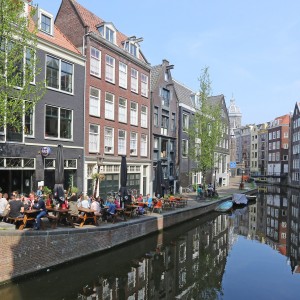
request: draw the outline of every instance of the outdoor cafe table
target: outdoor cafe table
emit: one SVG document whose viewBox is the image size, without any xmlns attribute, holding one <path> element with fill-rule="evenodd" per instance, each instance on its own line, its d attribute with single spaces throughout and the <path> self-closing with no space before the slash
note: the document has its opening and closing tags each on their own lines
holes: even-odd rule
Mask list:
<svg viewBox="0 0 300 300">
<path fill-rule="evenodd" d="M 70 211 L 72 210 L 67 209 L 52 207 L 46 207 L 47 211 L 49 212 L 53 212 L 54 215 L 57 216 L 57 223 L 59 223 L 63 221 L 65 219 L 73 228 L 75 227 L 73 222 L 72 217 Z"/>
<path fill-rule="evenodd" d="M 137 211 L 137 210 L 139 206 L 134 204 L 127 204 L 129 205 L 125 205 L 125 211 L 124 213 L 130 217 L 138 216 Z"/>
<path fill-rule="evenodd" d="M 19 230 L 23 230 L 25 228 L 29 221 L 35 221 L 35 219 L 37 215 L 40 211 L 35 209 L 31 209 L 33 210 L 26 210 L 24 211 L 24 215 L 23 217 L 11 218 L 16 226 L 17 229 L 17 225 Z"/>
<path fill-rule="evenodd" d="M 79 227 L 83 227 L 88 220 L 92 220 L 96 226 L 98 225 L 97 220 L 97 216 L 95 214 L 94 210 L 88 208 L 80 207 L 79 206 L 78 210 L 80 214 L 79 213 L 79 218 L 81 221 Z"/>
</svg>

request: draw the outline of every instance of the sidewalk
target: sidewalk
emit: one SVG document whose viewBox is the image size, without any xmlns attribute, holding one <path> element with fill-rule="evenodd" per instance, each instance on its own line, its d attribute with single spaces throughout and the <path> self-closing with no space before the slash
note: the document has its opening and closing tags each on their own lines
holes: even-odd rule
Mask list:
<svg viewBox="0 0 300 300">
<path fill-rule="evenodd" d="M 247 182 L 244 182 L 244 188 L 243 190 L 239 190 L 241 181 L 241 180 L 240 176 L 235 177 L 230 177 L 230 181 L 228 186 L 217 187 L 217 191 L 219 195 L 218 199 L 214 198 L 208 198 L 199 200 L 197 197 L 197 193 L 195 192 L 182 194 L 189 199 L 189 206 L 206 206 L 211 204 L 214 203 L 222 201 L 227 198 L 231 198 L 232 194 L 237 193 L 244 193 L 250 190 L 251 190 L 251 184 Z"/>
</svg>

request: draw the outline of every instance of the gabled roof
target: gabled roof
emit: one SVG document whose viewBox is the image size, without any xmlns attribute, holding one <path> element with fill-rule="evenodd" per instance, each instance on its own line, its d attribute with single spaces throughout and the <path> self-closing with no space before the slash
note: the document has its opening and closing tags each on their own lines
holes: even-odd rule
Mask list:
<svg viewBox="0 0 300 300">
<path fill-rule="evenodd" d="M 157 65 L 152 67 L 151 69 L 150 86 L 152 91 L 156 88 L 157 84 L 158 81 L 160 76 L 162 73 L 163 68 L 162 63 L 161 65 Z"/>
<path fill-rule="evenodd" d="M 100 35 L 99 31 L 98 30 L 98 26 L 102 23 L 108 23 L 103 20 L 87 9 L 81 5 L 75 0 L 69 0 L 75 9 L 84 26 L 88 27 L 88 31 Z M 124 49 L 123 43 L 127 40 L 128 40 L 128 37 L 116 29 L 116 45 L 120 48 Z M 139 59 L 147 63 L 147 61 L 144 56 L 140 49 L 140 55 Z M 112 25 L 114 23 L 108 22 Z"/>
<path fill-rule="evenodd" d="M 180 103 L 184 104 L 192 108 L 194 108 L 194 104 L 191 98 L 192 95 L 195 95 L 195 92 L 185 86 L 177 81 L 173 79 L 174 86 L 177 97 Z"/>
<path fill-rule="evenodd" d="M 53 31 L 53 35 L 50 35 L 39 30 L 37 32 L 37 37 L 53 44 L 73 52 L 81 55 L 80 51 L 74 46 L 64 34 L 60 31 L 58 27 L 54 25 Z M 31 17 L 30 19 L 30 23 L 29 27 L 31 31 L 34 29 L 34 21 Z M 31 10 L 33 6 L 29 6 L 29 10 Z"/>
<path fill-rule="evenodd" d="M 54 25 L 54 27 L 53 36 L 47 34 L 40 31 L 38 31 L 37 36 L 40 38 L 58 46 L 64 48 L 77 54 L 81 54 L 80 52 L 68 39 L 59 29 L 59 28 Z"/>
</svg>

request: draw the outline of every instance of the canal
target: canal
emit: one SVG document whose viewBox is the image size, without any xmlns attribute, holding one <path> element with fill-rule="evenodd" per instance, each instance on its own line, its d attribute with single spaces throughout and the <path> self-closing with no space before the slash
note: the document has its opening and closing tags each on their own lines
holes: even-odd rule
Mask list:
<svg viewBox="0 0 300 300">
<path fill-rule="evenodd" d="M 132 243 L 55 268 L 49 269 L 39 273 L 0 287 L 0 299 L 11 300 L 102 299 L 172 299 L 244 299 L 299 299 L 300 291 L 300 246 L 299 241 L 300 203 L 298 190 L 281 189 L 273 186 L 260 188 L 256 202 L 244 208 L 239 208 L 228 214 L 211 213 L 159 233 L 138 240 Z"/>
</svg>

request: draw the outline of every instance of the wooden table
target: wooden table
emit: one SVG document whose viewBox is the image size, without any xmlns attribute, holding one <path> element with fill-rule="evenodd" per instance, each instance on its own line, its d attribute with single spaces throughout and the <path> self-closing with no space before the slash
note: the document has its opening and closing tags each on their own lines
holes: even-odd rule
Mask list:
<svg viewBox="0 0 300 300">
<path fill-rule="evenodd" d="M 126 216 L 131 217 L 138 216 L 137 212 L 136 212 L 139 206 L 134 204 L 128 204 L 130 205 L 125 205 L 125 209 L 124 214 L 126 214 Z"/>
<path fill-rule="evenodd" d="M 22 217 L 18 217 L 14 218 L 8 217 L 8 220 L 11 220 L 15 224 L 17 229 L 22 230 L 25 228 L 29 221 L 35 221 L 35 219 L 37 215 L 40 211 L 35 209 L 31 209 L 33 210 L 25 210 L 24 212 L 24 216 Z"/>
<path fill-rule="evenodd" d="M 60 223 L 65 219 L 71 226 L 73 228 L 75 227 L 73 222 L 72 217 L 70 211 L 72 210 L 59 208 L 53 207 L 46 207 L 47 211 L 49 212 L 53 212 L 54 216 L 58 217 L 57 218 L 57 220 L 56 224 Z"/>
<path fill-rule="evenodd" d="M 78 209 L 79 213 L 80 213 L 78 217 L 81 221 L 79 227 L 83 227 L 88 220 L 92 220 L 96 226 L 98 225 L 97 220 L 97 216 L 95 215 L 95 211 L 91 209 L 87 208 L 79 207 Z"/>
</svg>

